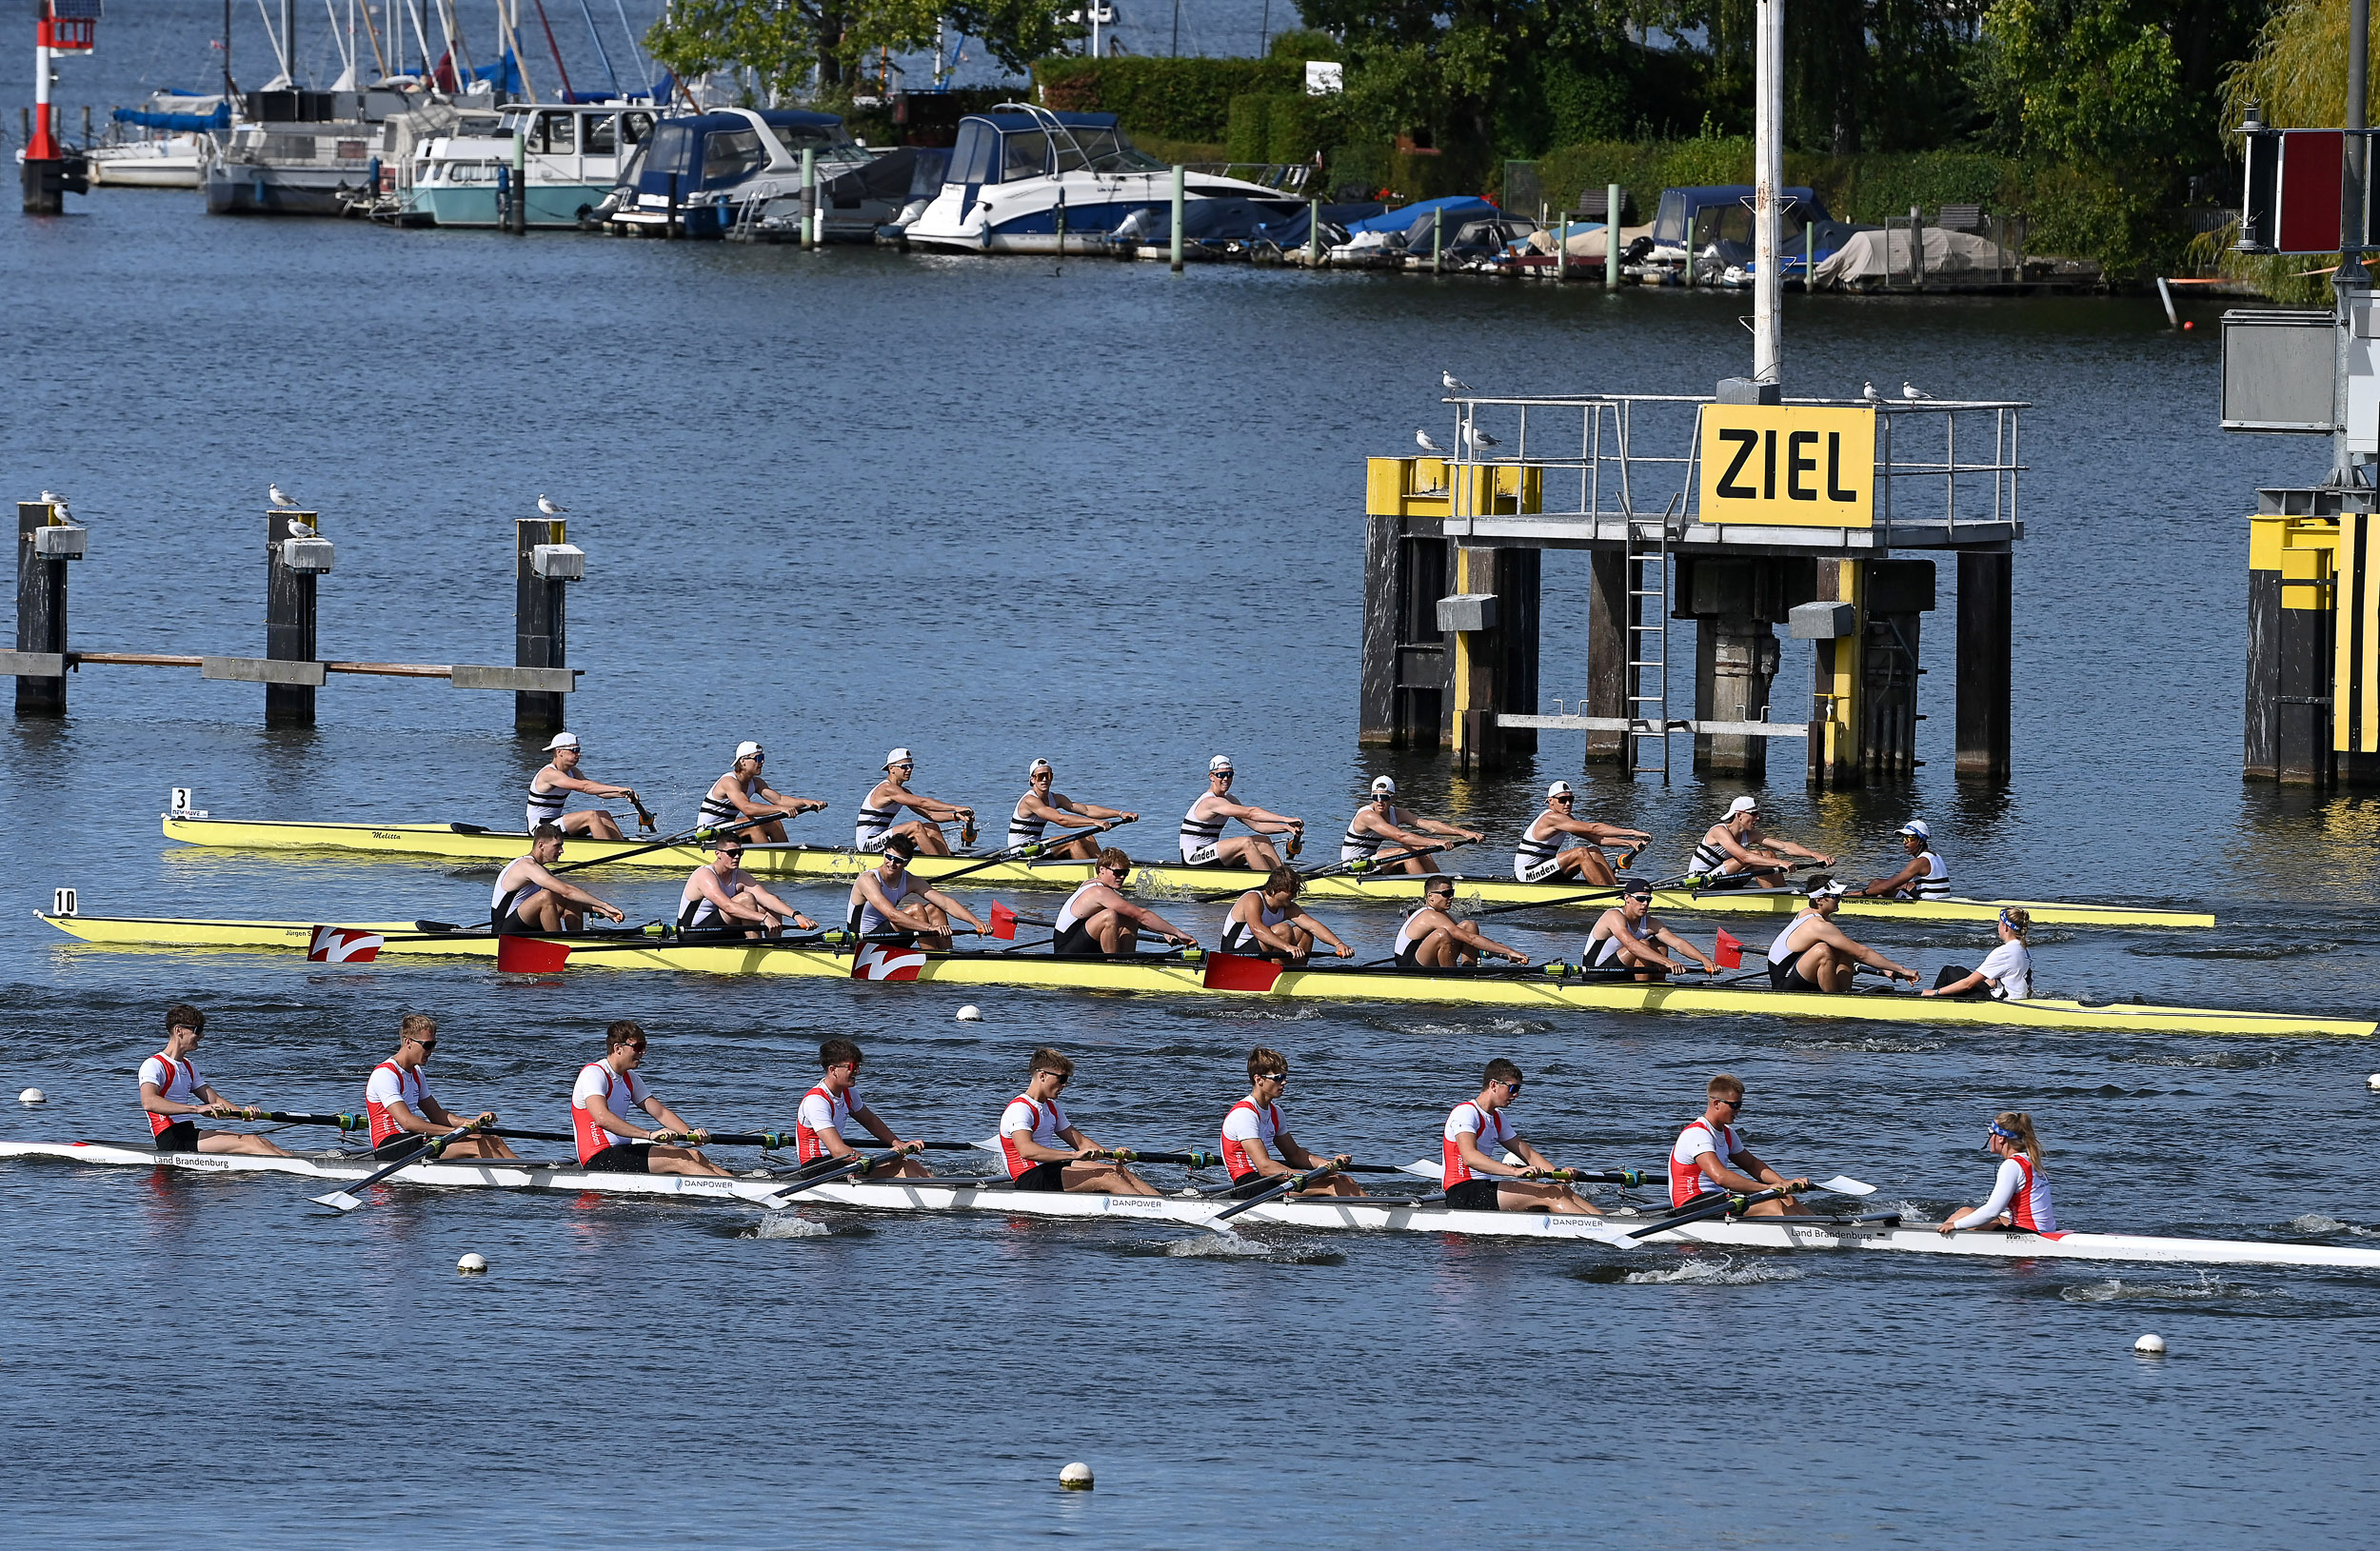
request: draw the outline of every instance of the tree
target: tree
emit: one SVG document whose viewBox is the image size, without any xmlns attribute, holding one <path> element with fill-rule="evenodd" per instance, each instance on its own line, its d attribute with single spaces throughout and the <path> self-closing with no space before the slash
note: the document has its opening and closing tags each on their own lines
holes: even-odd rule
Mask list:
<svg viewBox="0 0 2380 1551">
<path fill-rule="evenodd" d="M 1080 24 L 1064 21 L 1046 0 L 977 0 L 946 7 L 930 0 L 675 0 L 645 37 L 646 50 L 683 79 L 732 68 L 752 70 L 768 101 L 784 101 L 803 91 L 815 70 L 820 95 L 847 96 L 864 61 L 879 50 L 912 51 L 932 45 L 941 18 L 980 40 L 1011 73 L 1025 73 L 1032 60 L 1053 53 L 1085 30 Z"/>
</svg>

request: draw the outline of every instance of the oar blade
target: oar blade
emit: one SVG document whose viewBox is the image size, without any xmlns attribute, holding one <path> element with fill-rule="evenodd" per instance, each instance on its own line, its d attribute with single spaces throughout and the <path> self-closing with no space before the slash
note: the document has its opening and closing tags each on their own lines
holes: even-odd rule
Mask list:
<svg viewBox="0 0 2380 1551">
<path fill-rule="evenodd" d="M 498 971 L 507 973 L 548 974 L 563 970 L 572 951 L 568 944 L 543 939 L 514 935 L 503 935 L 498 938 L 496 961 Z"/>
<path fill-rule="evenodd" d="M 1398 1166 L 1400 1172 L 1434 1180 L 1441 1179 L 1444 1166 L 1441 1160 L 1419 1159 L 1410 1163 Z"/>
<path fill-rule="evenodd" d="M 1017 934 L 1018 914 L 1002 903 L 994 901 L 990 910 L 990 936 L 1004 941 L 1013 941 Z"/>
<path fill-rule="evenodd" d="M 1847 1195 L 1862 1197 L 1876 1193 L 1878 1187 L 1854 1179 L 1839 1175 L 1815 1183 L 1817 1189 Z"/>
<path fill-rule="evenodd" d="M 360 1208 L 364 1203 L 361 1199 L 342 1189 L 327 1194 L 309 1198 L 315 1203 L 345 1213 Z"/>
<path fill-rule="evenodd" d="M 1274 987 L 1283 968 L 1279 962 L 1215 951 L 1205 956 L 1202 983 L 1204 988 L 1252 992 L 1270 992 Z"/>
</svg>

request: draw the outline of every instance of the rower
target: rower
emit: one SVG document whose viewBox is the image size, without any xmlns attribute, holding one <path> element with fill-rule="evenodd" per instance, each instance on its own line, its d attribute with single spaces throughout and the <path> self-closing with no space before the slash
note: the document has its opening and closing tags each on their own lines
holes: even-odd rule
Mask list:
<svg viewBox="0 0 2380 1551">
<path fill-rule="evenodd" d="M 491 929 L 500 934 L 557 933 L 581 930 L 587 910 L 617 924 L 625 919 L 623 911 L 559 877 L 551 869 L 563 854 L 565 841 L 562 829 L 551 824 L 543 824 L 533 832 L 530 851 L 505 865 L 492 890 L 489 916 Z"/>
<path fill-rule="evenodd" d="M 2026 1112 L 2003 1111 L 1993 1119 L 1987 1135 L 1987 1149 L 2002 1159 L 1991 1198 L 1975 1210 L 1947 1218 L 1936 1229 L 1942 1235 L 1983 1228 L 1998 1228 L 2045 1234 L 2058 1233 L 2049 1184 L 2040 1168 L 2045 1155 L 2031 1117 Z"/>
<path fill-rule="evenodd" d="M 1192 866 L 1234 866 L 1266 872 L 1280 865 L 1281 858 L 1266 835 L 1292 836 L 1288 850 L 1294 856 L 1302 841 L 1303 820 L 1234 801 L 1229 794 L 1236 775 L 1229 756 L 1219 754 L 1211 757 L 1208 769 L 1209 790 L 1192 803 L 1181 823 L 1178 843 L 1182 864 Z M 1256 833 L 1223 838 L 1222 830 L 1234 819 Z"/>
<path fill-rule="evenodd" d="M 1620 905 L 1605 910 L 1597 921 L 1580 952 L 1587 970 L 1632 977 L 1640 982 L 1658 981 L 1686 969 L 1671 953 L 1692 961 L 1705 975 L 1716 972 L 1716 963 L 1650 912 L 1654 890 L 1651 884 L 1637 879 L 1623 886 Z"/>
<path fill-rule="evenodd" d="M 887 756 L 884 778 L 872 787 L 860 806 L 853 845 L 856 851 L 877 851 L 889 835 L 909 839 L 917 855 L 946 856 L 953 853 L 940 825 L 956 821 L 962 825 L 962 844 L 973 845 L 975 812 L 971 807 L 945 803 L 909 790 L 906 784 L 915 770 L 914 755 L 907 747 L 895 747 Z M 903 807 L 919 814 L 918 820 L 895 825 L 897 812 Z"/>
<path fill-rule="evenodd" d="M 1887 975 L 1889 979 L 1915 983 L 1917 973 L 1852 940 L 1832 923 L 1845 891 L 1841 885 L 1822 877 L 1812 880 L 1807 905 L 1775 939 L 1768 956 L 1772 987 L 1775 990 L 1838 992 L 1849 990 L 1855 973 L 1854 964 L 1865 964 Z"/>
<path fill-rule="evenodd" d="M 1223 1160 L 1237 1188 L 1230 1193 L 1239 1198 L 1258 1193 L 1281 1176 L 1317 1170 L 1328 1163 L 1342 1168 L 1352 1160 L 1348 1153 L 1322 1160 L 1297 1143 L 1286 1127 L 1279 1104 L 1290 1073 L 1286 1058 L 1277 1050 L 1258 1045 L 1246 1059 L 1251 1090 L 1226 1113 L 1220 1135 Z M 1360 1187 L 1344 1173 L 1332 1173 L 1289 1195 L 1296 1197 L 1364 1195 Z"/>
<path fill-rule="evenodd" d="M 532 833 L 543 824 L 554 824 L 566 834 L 583 835 L 592 839 L 616 841 L 624 838 L 622 829 L 607 809 L 591 808 L 564 812 L 568 794 L 575 792 L 602 800 L 627 800 L 644 810 L 634 787 L 596 782 L 578 773 L 582 748 L 576 735 L 565 731 L 555 734 L 546 746 L 550 761 L 533 775 L 527 788 L 525 832 Z"/>
<path fill-rule="evenodd" d="M 1431 855 L 1418 854 L 1434 836 L 1474 843 L 1484 839 L 1482 832 L 1427 818 L 1416 810 L 1396 805 L 1397 786 L 1393 778 L 1381 774 L 1371 783 L 1371 801 L 1356 811 L 1343 836 L 1339 859 L 1341 863 L 1373 862 L 1383 847 L 1411 850 L 1418 853 L 1389 860 L 1372 870 L 1423 874 L 1440 871 Z"/>
<path fill-rule="evenodd" d="M 1154 1197 L 1161 1192 L 1123 1165 L 1133 1155 L 1126 1149 L 1104 1149 L 1073 1124 L 1058 1098 L 1074 1074 L 1074 1062 L 1054 1049 L 1041 1046 L 1029 1056 L 1027 1088 L 1005 1105 L 998 1124 L 1002 1150 L 1013 1186 L 1021 1191 L 1075 1192 Z"/>
<path fill-rule="evenodd" d="M 1144 931 L 1177 946 L 1196 947 L 1197 939 L 1176 927 L 1155 912 L 1134 903 L 1121 893 L 1134 865 L 1121 849 L 1110 846 L 1099 851 L 1093 877 L 1071 893 L 1053 923 L 1052 953 L 1061 956 L 1121 955 L 1137 953 L 1140 937 Z"/>
<path fill-rule="evenodd" d="M 1282 959 L 1302 967 L 1318 940 L 1328 944 L 1339 958 L 1352 957 L 1354 950 L 1319 921 L 1294 903 L 1304 882 L 1290 866 L 1275 865 L 1263 884 L 1243 893 L 1233 905 L 1219 948 L 1223 953 Z"/>
<path fill-rule="evenodd" d="M 1575 818 L 1576 792 L 1567 781 L 1556 781 L 1548 787 L 1545 809 L 1531 821 L 1515 847 L 1514 877 L 1521 883 L 1537 883 L 1559 879 L 1608 886 L 1616 883 L 1616 872 L 1600 847 L 1609 845 L 1622 848 L 1621 867 L 1628 866 L 1652 837 L 1647 832 Z M 1558 836 L 1577 836 L 1586 844 L 1562 847 Z"/>
<path fill-rule="evenodd" d="M 863 1059 L 860 1048 L 850 1040 L 836 1038 L 824 1041 L 819 1048 L 823 1079 L 806 1092 L 799 1106 L 796 1130 L 799 1158 L 803 1164 L 850 1158 L 855 1151 L 843 1135 L 856 1121 L 887 1148 L 902 1155 L 899 1159 L 872 1165 L 852 1178 L 927 1177 L 929 1172 L 914 1155 L 924 1148 L 922 1140 L 900 1141 L 857 1093 L 855 1085 Z"/>
<path fill-rule="evenodd" d="M 621 1019 L 607 1026 L 605 1058 L 584 1065 L 572 1090 L 572 1122 L 579 1163 L 586 1171 L 727 1177 L 730 1172 L 707 1160 L 697 1148 L 709 1135 L 687 1124 L 653 1093 L 638 1070 L 647 1049 L 647 1037 L 636 1023 Z M 638 1128 L 626 1114 L 631 1108 L 641 1108 L 660 1125 L 651 1131 Z"/>
<path fill-rule="evenodd" d="M 422 1069 L 438 1045 L 437 1024 L 427 1014 L 410 1013 L 402 1017 L 396 1053 L 374 1068 L 366 1087 L 366 1105 L 373 1156 L 389 1161 L 423 1150 L 429 1140 L 468 1124 L 475 1133 L 449 1143 L 438 1156 L 438 1161 L 517 1157 L 502 1139 L 490 1133 L 498 1121 L 494 1111 L 484 1111 L 467 1122 L 449 1111 L 430 1094 Z"/>
<path fill-rule="evenodd" d="M 1562 1215 L 1602 1215 L 1558 1178 L 1565 1174 L 1520 1136 L 1506 1110 L 1522 1090 L 1522 1071 L 1508 1059 L 1497 1058 L 1486 1065 L 1481 1093 L 1453 1107 L 1444 1125 L 1442 1180 L 1446 1205 L 1450 1210 L 1538 1211 Z M 1503 1162 L 1505 1152 L 1521 1159 L 1519 1164 Z"/>
<path fill-rule="evenodd" d="M 257 1107 L 235 1104 L 208 1083 L 191 1058 L 205 1032 L 205 1014 L 188 1004 L 175 1004 L 166 1010 L 169 1039 L 163 1050 L 143 1060 L 138 1076 L 139 1097 L 151 1127 L 154 1147 L 159 1153 L 187 1152 L 291 1157 L 266 1136 L 199 1128 L 192 1117 L 254 1121 L 262 1115 Z"/>
<path fill-rule="evenodd" d="M 951 915 L 958 915 L 981 934 L 989 928 L 958 900 L 921 882 L 908 870 L 915 847 L 907 835 L 897 830 L 881 841 L 881 865 L 860 873 L 849 892 L 846 918 L 853 932 L 863 939 L 903 946 L 918 945 L 936 951 L 949 951 L 952 942 Z"/>
<path fill-rule="evenodd" d="M 1039 844 L 1044 859 L 1090 861 L 1098 847 L 1096 834 L 1080 834 L 1053 843 L 1043 841 L 1046 825 L 1054 825 L 1065 829 L 1097 829 L 1101 825 L 1137 821 L 1138 813 L 1079 802 L 1054 790 L 1054 770 L 1048 760 L 1036 758 L 1028 768 L 1028 788 L 1013 807 L 1006 839 L 1007 848 L 1014 849 Z"/>
<path fill-rule="evenodd" d="M 713 783 L 702 801 L 698 817 L 701 825 L 711 829 L 737 826 L 737 832 L 766 843 L 783 844 L 786 838 L 783 820 L 808 812 L 823 810 L 829 805 L 825 801 L 785 796 L 769 786 L 763 774 L 766 754 L 760 743 L 747 741 L 739 744 L 731 768 Z"/>
<path fill-rule="evenodd" d="M 817 930 L 817 924 L 766 889 L 740 865 L 745 847 L 741 835 L 724 834 L 713 836 L 713 860 L 693 870 L 682 891 L 677 925 L 682 932 L 712 931 L 724 933 L 745 926 L 744 937 L 780 937 L 787 921 L 801 931 Z"/>
<path fill-rule="evenodd" d="M 1763 835 L 1758 827 L 1759 809 L 1756 800 L 1748 795 L 1735 798 L 1722 821 L 1707 830 L 1693 854 L 1686 882 L 1689 887 L 1713 889 L 1750 886 L 1775 886 L 1791 869 L 1794 859 L 1808 860 L 1822 867 L 1832 867 L 1834 859 L 1786 840 Z"/>
<path fill-rule="evenodd" d="M 1438 876 L 1426 884 L 1422 905 L 1404 918 L 1395 941 L 1395 964 L 1405 969 L 1444 969 L 1476 967 L 1483 955 L 1493 954 L 1515 964 L 1528 964 L 1528 954 L 1486 937 L 1476 925 L 1452 915 L 1457 886 L 1452 879 Z"/>
<path fill-rule="evenodd" d="M 1874 880 L 1860 892 L 1866 897 L 1885 897 L 1908 900 L 1932 900 L 1951 897 L 1951 885 L 1948 869 L 1940 854 L 1932 848 L 1929 825 L 1922 819 L 1911 821 L 1896 832 L 1910 860 L 1890 877 Z"/>
<path fill-rule="evenodd" d="M 1943 967 L 1934 986 L 1920 993 L 1928 997 L 1986 998 L 2021 1001 L 2031 998 L 2033 966 L 2027 938 L 2030 927 L 2029 911 L 2013 906 L 2000 910 L 1995 928 L 1999 942 L 1973 972 L 1956 965 Z"/>
<path fill-rule="evenodd" d="M 1744 1084 L 1731 1074 L 1719 1073 L 1708 1080 L 1705 1111 L 1681 1130 L 1670 1156 L 1669 1170 L 1672 1207 L 1684 1207 L 1717 1194 L 1754 1194 L 1769 1189 L 1808 1190 L 1808 1179 L 1786 1179 L 1743 1147 L 1734 1124 L 1744 1104 Z M 1769 1217 L 1815 1215 L 1789 1196 L 1752 1203 L 1742 1215 Z"/>
</svg>

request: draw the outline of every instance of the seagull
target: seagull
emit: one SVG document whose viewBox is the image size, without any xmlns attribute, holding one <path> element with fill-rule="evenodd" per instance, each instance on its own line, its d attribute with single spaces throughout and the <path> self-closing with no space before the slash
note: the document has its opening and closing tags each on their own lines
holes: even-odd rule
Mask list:
<svg viewBox="0 0 2380 1551">
<path fill-rule="evenodd" d="M 550 516 L 565 514 L 568 510 L 553 501 L 542 491 L 537 498 L 538 509 L 544 514 Z"/>
<path fill-rule="evenodd" d="M 294 507 L 297 504 L 283 491 L 276 483 L 268 486 L 268 498 L 276 507 Z"/>
<path fill-rule="evenodd" d="M 1867 381 L 1863 387 L 1862 398 L 1871 404 L 1880 404 L 1884 402 L 1883 398 L 1872 381 Z"/>
<path fill-rule="evenodd" d="M 1474 451 L 1497 447 L 1500 444 L 1497 439 L 1467 423 L 1461 428 L 1461 438 Z"/>
<path fill-rule="evenodd" d="M 1426 430 L 1416 429 L 1416 443 L 1426 452 L 1442 455 L 1446 450 L 1430 436 Z"/>
<path fill-rule="evenodd" d="M 45 488 L 40 494 L 40 498 L 43 502 L 55 505 L 65 505 L 67 498 L 56 492 Z"/>
<path fill-rule="evenodd" d="M 1911 381 L 1905 380 L 1902 386 L 1902 397 L 1908 402 L 1918 402 L 1932 400 L 1935 396 L 1917 388 Z"/>
<path fill-rule="evenodd" d="M 1444 390 L 1450 393 L 1469 393 L 1475 391 L 1468 385 L 1458 378 L 1450 371 L 1441 371 L 1441 384 Z"/>
<path fill-rule="evenodd" d="M 288 525 L 288 535 L 293 538 L 304 539 L 318 537 L 317 531 L 312 526 L 302 521 L 291 520 Z"/>
</svg>

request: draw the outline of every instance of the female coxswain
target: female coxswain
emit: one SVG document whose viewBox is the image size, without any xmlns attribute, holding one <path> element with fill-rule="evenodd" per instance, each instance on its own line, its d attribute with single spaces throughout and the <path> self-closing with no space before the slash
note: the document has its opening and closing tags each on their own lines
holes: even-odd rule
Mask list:
<svg viewBox="0 0 2380 1551">
<path fill-rule="evenodd" d="M 2018 906 L 2002 909 L 1995 925 L 1999 942 L 1975 970 L 1969 971 L 1960 966 L 1946 966 L 1940 973 L 1935 986 L 1921 993 L 1927 996 L 1970 998 L 1990 997 L 2007 1000 L 2026 1000 L 2033 995 L 2031 981 L 2033 966 L 2027 938 L 2030 926 L 2030 914 Z"/>
<path fill-rule="evenodd" d="M 2026 1112 L 2002 1111 L 1990 1125 L 1986 1148 L 2002 1159 L 1990 1200 L 1973 1211 L 1946 1219 L 1936 1230 L 1944 1235 L 1992 1226 L 2051 1235 L 2058 1231 L 2048 1183 L 2041 1170 L 2044 1154 L 2032 1119 Z"/>
</svg>

